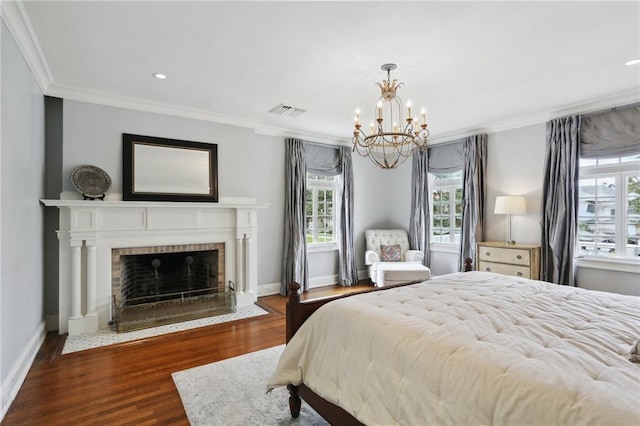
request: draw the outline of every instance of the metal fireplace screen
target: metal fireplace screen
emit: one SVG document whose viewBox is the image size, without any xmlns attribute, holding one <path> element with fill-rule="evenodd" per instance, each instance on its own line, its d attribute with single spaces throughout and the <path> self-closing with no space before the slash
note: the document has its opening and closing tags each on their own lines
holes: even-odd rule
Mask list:
<svg viewBox="0 0 640 426">
<path fill-rule="evenodd" d="M 119 256 L 120 293 L 114 295 L 115 328 L 119 332 L 124 332 L 233 312 L 235 311 L 235 293 L 231 283 L 225 286 L 224 273 L 221 269 L 219 260 L 220 250 L 207 250 L 171 253 L 132 254 Z"/>
</svg>

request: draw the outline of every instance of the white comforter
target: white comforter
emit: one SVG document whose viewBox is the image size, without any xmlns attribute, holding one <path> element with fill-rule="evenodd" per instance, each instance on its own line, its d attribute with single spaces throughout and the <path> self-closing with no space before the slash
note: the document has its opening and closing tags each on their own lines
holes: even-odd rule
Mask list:
<svg viewBox="0 0 640 426">
<path fill-rule="evenodd" d="M 571 425 L 594 424 L 609 425 L 640 424 L 640 364 L 628 361 L 630 348 L 640 336 L 640 298 L 587 290 L 480 272 L 471 272 L 440 277 L 419 284 L 349 297 L 325 305 L 310 317 L 287 345 L 275 372 L 268 382 L 268 388 L 304 383 L 322 397 L 340 406 L 367 425 L 423 425 L 556 424 Z"/>
</svg>

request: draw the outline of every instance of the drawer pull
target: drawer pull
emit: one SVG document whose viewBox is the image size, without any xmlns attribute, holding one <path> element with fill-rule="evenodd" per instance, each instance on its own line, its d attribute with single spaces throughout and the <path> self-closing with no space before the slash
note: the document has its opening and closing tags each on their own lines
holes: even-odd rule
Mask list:
<svg viewBox="0 0 640 426">
<path fill-rule="evenodd" d="M 486 256 L 490 256 L 492 254 L 488 251 L 484 254 L 486 254 Z"/>
<path fill-rule="evenodd" d="M 523 273 L 521 272 L 517 272 L 518 277 L 519 276 L 523 276 Z"/>
<path fill-rule="evenodd" d="M 517 255 L 517 257 L 516 255 L 517 259 L 520 259 L 518 260 L 522 259 L 522 255 Z"/>
<path fill-rule="evenodd" d="M 486 272 L 487 271 L 491 271 L 491 268 L 489 267 L 485 267 Z"/>
</svg>

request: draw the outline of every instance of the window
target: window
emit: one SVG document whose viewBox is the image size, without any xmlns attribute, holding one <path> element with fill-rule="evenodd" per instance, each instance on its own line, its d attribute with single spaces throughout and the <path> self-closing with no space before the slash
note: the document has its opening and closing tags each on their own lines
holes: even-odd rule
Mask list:
<svg viewBox="0 0 640 426">
<path fill-rule="evenodd" d="M 578 230 L 579 254 L 583 256 L 594 256 L 614 258 L 640 258 L 640 155 L 626 157 L 602 159 L 580 159 L 580 166 L 578 220 Z"/>
<path fill-rule="evenodd" d="M 306 185 L 307 183 L 305 210 L 306 238 L 307 244 L 330 243 L 336 243 L 336 227 L 335 212 L 337 189 L 337 176 L 323 176 L 307 173 Z"/>
<path fill-rule="evenodd" d="M 429 174 L 431 191 L 431 243 L 460 244 L 462 213 L 462 171 L 457 172 L 441 174 Z"/>
</svg>

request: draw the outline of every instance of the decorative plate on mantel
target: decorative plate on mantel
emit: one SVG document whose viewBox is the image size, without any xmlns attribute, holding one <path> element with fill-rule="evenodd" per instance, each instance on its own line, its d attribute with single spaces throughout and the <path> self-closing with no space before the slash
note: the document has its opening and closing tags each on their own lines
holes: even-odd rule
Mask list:
<svg viewBox="0 0 640 426">
<path fill-rule="evenodd" d="M 111 187 L 111 178 L 105 171 L 95 166 L 87 165 L 83 165 L 75 168 L 72 172 L 71 177 L 71 181 L 74 188 L 83 195 L 84 199 L 99 199 L 104 200 L 105 195 Z"/>
</svg>

